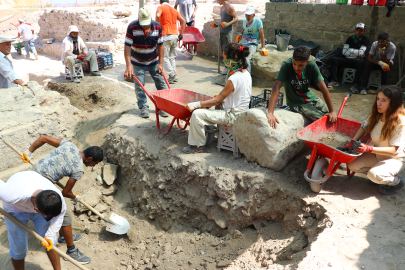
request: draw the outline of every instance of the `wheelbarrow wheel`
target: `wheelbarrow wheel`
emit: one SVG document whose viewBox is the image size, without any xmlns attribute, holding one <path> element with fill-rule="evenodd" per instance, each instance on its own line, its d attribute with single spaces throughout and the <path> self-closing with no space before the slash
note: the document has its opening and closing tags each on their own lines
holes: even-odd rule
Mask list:
<svg viewBox="0 0 405 270">
<path fill-rule="evenodd" d="M 213 141 L 215 137 L 215 134 L 216 130 L 215 126 L 209 125 L 205 125 L 206 141 L 206 146 L 209 146 Z"/>
<path fill-rule="evenodd" d="M 189 48 L 189 50 L 191 58 L 192 59 L 195 54 L 194 47 L 194 45 L 190 45 Z"/>
<path fill-rule="evenodd" d="M 328 161 L 324 158 L 320 158 L 315 164 L 314 168 L 312 172 L 311 178 L 314 180 L 321 180 L 324 176 L 324 169 L 328 167 Z M 323 188 L 326 182 L 326 181 L 323 183 L 314 183 L 310 182 L 310 186 L 312 191 L 316 193 L 319 193 Z"/>
</svg>

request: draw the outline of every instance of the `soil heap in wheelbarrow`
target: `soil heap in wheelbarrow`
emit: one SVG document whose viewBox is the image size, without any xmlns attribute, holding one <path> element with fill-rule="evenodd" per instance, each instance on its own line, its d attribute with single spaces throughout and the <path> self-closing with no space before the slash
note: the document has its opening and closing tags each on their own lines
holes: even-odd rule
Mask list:
<svg viewBox="0 0 405 270">
<path fill-rule="evenodd" d="M 322 138 L 320 138 L 318 142 L 329 146 L 333 148 L 335 148 L 348 144 L 352 139 L 352 138 L 346 135 L 339 132 L 326 132 Z M 350 151 L 344 151 L 350 154 L 358 154 L 357 151 L 353 150 L 348 150 Z"/>
</svg>

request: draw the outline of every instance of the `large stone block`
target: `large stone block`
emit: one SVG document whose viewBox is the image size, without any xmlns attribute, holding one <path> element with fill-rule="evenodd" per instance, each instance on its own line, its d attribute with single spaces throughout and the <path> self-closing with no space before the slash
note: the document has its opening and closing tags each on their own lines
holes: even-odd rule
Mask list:
<svg viewBox="0 0 405 270">
<path fill-rule="evenodd" d="M 314 4 L 310 3 L 299 3 L 298 6 L 298 12 L 303 12 L 307 13 L 308 12 L 312 12 L 314 9 Z"/>
<path fill-rule="evenodd" d="M 296 2 L 280 2 L 276 4 L 276 9 L 277 11 L 286 12 L 297 12 L 298 10 L 298 6 Z"/>
<path fill-rule="evenodd" d="M 310 32 L 310 36 L 309 36 L 311 40 L 314 39 L 322 39 L 323 37 L 323 31 L 315 30 L 314 30 Z"/>
<path fill-rule="evenodd" d="M 397 19 L 403 20 L 405 17 L 405 6 L 397 6 L 392 13 L 392 17 L 396 18 Z M 402 26 L 404 26 L 405 25 L 402 20 Z M 399 26 L 398 24 L 397 26 Z"/>
<path fill-rule="evenodd" d="M 294 18 L 294 22 L 298 24 L 300 24 L 304 22 L 306 22 L 307 16 L 307 14 L 306 13 L 298 12 L 296 14 L 295 12 L 293 16 Z"/>
<path fill-rule="evenodd" d="M 339 13 L 340 9 L 340 5 L 336 4 L 330 4 L 326 5 L 326 12 L 331 13 Z"/>
<path fill-rule="evenodd" d="M 314 13 L 324 13 L 326 10 L 326 4 L 314 4 Z"/>
<path fill-rule="evenodd" d="M 273 21 L 278 20 L 278 18 L 279 12 L 275 11 L 266 11 L 265 18 L 266 22 L 268 20 Z"/>
<path fill-rule="evenodd" d="M 358 5 L 341 5 L 340 8 L 340 13 L 344 16 L 350 14 L 357 14 L 359 10 L 360 6 Z"/>
<path fill-rule="evenodd" d="M 266 14 L 268 11 L 272 11 L 276 10 L 276 3 L 270 2 L 266 2 L 265 4 Z"/>
<path fill-rule="evenodd" d="M 254 108 L 246 111 L 239 115 L 234 124 L 233 128 L 240 151 L 244 154 L 249 161 L 258 163 L 262 166 L 278 171 L 284 168 L 292 158 L 293 158 L 307 146 L 296 138 L 296 133 L 303 129 L 305 125 L 304 117 L 300 114 L 294 113 L 283 109 L 275 110 L 275 115 L 278 119 L 280 123 L 278 124 L 276 130 L 270 127 L 266 116 L 267 108 Z"/>
<path fill-rule="evenodd" d="M 324 32 L 324 39 L 328 41 L 335 42 L 340 42 L 341 40 L 341 33 L 337 32 Z"/>
<path fill-rule="evenodd" d="M 279 13 L 279 21 L 284 22 L 291 22 L 293 19 L 293 13 Z"/>
</svg>

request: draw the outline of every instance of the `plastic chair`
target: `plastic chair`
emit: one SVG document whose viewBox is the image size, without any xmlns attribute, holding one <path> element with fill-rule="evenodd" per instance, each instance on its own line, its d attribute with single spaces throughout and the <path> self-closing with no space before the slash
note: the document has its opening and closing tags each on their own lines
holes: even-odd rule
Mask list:
<svg viewBox="0 0 405 270">
<path fill-rule="evenodd" d="M 65 65 L 65 79 L 70 78 L 73 82 L 75 77 L 80 78 L 84 78 L 84 74 L 83 72 L 82 65 L 79 61 L 79 63 L 76 63 L 73 70 L 75 74 L 74 73 L 72 77 L 67 65 Z"/>
<path fill-rule="evenodd" d="M 372 70 L 370 74 L 370 76 L 368 82 L 367 88 L 371 87 L 375 87 L 377 88 L 381 86 L 381 72 L 378 70 Z"/>
<path fill-rule="evenodd" d="M 225 125 L 218 125 L 219 133 L 218 132 L 218 137 L 217 150 L 220 151 L 223 149 L 230 151 L 232 151 L 234 156 L 237 157 L 239 156 L 239 149 L 237 145 L 236 138 L 233 131 L 232 127 L 229 127 Z"/>
<path fill-rule="evenodd" d="M 353 83 L 356 71 L 356 69 L 349 68 L 345 68 L 344 71 L 342 80 L 342 84 L 347 83 L 345 82 Z"/>
</svg>

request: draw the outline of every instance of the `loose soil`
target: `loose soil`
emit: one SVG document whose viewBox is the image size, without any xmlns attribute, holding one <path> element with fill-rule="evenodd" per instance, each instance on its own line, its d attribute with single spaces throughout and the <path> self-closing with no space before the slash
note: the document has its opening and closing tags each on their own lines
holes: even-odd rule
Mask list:
<svg viewBox="0 0 405 270">
<path fill-rule="evenodd" d="M 337 148 L 337 147 L 345 145 L 351 141 L 353 139 L 339 132 L 326 132 L 323 137 L 318 140 L 319 143 L 322 143 L 327 145 L 333 148 Z"/>
</svg>

